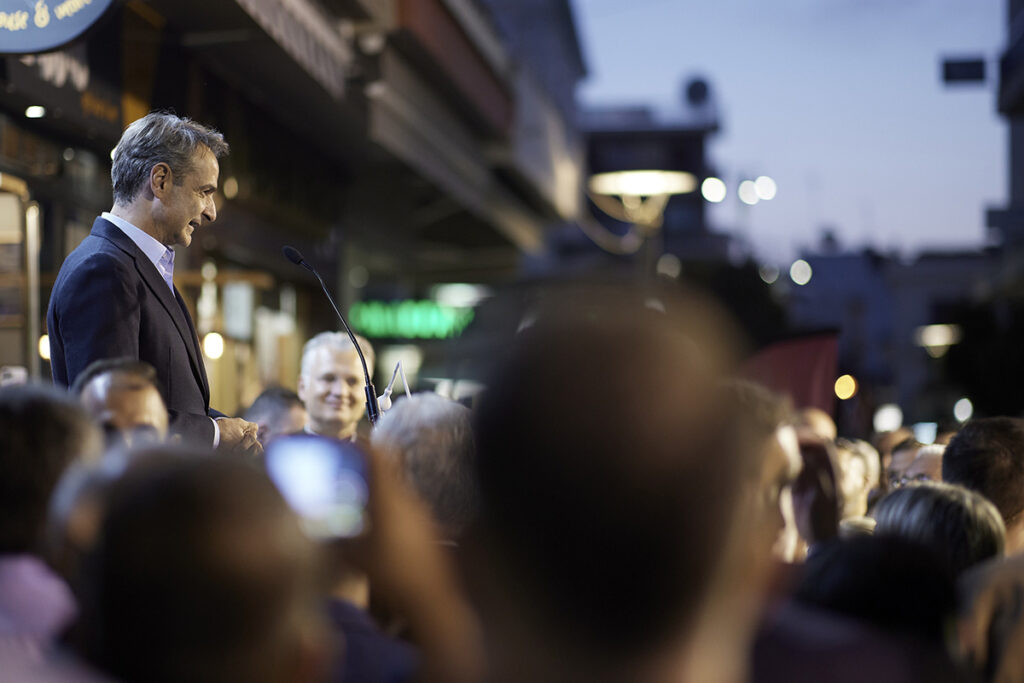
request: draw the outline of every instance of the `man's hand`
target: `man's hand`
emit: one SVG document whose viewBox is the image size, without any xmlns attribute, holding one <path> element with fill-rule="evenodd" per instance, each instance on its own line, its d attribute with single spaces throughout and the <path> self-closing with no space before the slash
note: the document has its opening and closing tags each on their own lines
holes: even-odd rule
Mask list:
<svg viewBox="0 0 1024 683">
<path fill-rule="evenodd" d="M 216 420 L 220 431 L 220 439 L 218 448 L 230 450 L 251 455 L 259 455 L 263 450 L 258 440 L 258 424 L 239 418 L 220 418 Z"/>
</svg>

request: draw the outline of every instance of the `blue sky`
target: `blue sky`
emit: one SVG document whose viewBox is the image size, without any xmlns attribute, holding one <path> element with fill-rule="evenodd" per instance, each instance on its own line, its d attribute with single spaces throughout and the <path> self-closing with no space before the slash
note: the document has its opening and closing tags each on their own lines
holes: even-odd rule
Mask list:
<svg viewBox="0 0 1024 683">
<path fill-rule="evenodd" d="M 780 187 L 777 199 L 750 208 L 740 204 L 733 194 L 709 214 L 713 226 L 745 236 L 762 260 L 783 262 L 818 241 L 822 227 L 833 227 L 845 247 L 874 246 L 907 254 L 929 248 L 977 248 L 985 242 L 984 209 L 1006 202 L 1006 125 L 995 112 L 995 69 L 1005 38 L 1005 0 L 572 0 L 589 75 L 579 90 L 581 104 L 646 103 L 666 110 L 678 106 L 683 81 L 697 74 L 709 79 L 722 117 L 722 130 L 710 141 L 710 158 L 733 190 L 741 176 L 771 175 Z M 988 83 L 950 88 L 939 81 L 941 56 L 981 55 L 988 60 Z"/>
</svg>

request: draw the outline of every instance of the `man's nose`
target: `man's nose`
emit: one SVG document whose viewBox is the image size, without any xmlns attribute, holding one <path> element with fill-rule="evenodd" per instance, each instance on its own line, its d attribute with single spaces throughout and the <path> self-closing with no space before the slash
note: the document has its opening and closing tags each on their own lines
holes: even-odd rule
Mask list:
<svg viewBox="0 0 1024 683">
<path fill-rule="evenodd" d="M 210 195 L 202 213 L 203 216 L 207 222 L 212 222 L 216 220 L 217 212 L 213 195 Z"/>
</svg>

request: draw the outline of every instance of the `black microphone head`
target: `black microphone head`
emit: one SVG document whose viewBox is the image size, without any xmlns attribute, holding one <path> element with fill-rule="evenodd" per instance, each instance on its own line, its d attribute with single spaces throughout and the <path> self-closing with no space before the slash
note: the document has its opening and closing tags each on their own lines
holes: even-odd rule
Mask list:
<svg viewBox="0 0 1024 683">
<path fill-rule="evenodd" d="M 282 253 L 288 260 L 297 265 L 303 265 L 304 260 L 300 252 L 291 246 L 287 245 L 282 248 Z"/>
</svg>

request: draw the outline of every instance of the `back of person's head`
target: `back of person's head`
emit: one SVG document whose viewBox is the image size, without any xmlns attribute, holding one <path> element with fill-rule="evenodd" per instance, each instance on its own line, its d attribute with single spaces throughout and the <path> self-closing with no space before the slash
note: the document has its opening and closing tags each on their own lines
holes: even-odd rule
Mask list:
<svg viewBox="0 0 1024 683">
<path fill-rule="evenodd" d="M 0 482 L 0 554 L 10 553 L 37 552 L 41 543 L 49 499 L 62 473 L 76 459 L 97 457 L 102 449 L 101 435 L 87 414 L 68 394 L 53 388 L 36 385 L 13 385 L 0 389 Z"/>
<path fill-rule="evenodd" d="M 961 485 L 982 494 L 994 504 L 1002 516 L 1007 528 L 1017 525 L 1021 520 L 1021 514 L 1024 509 L 1024 419 L 1006 417 L 973 419 L 963 426 L 946 448 L 942 462 L 942 479 L 947 482 Z"/>
<path fill-rule="evenodd" d="M 793 597 L 799 603 L 856 619 L 891 633 L 915 637 L 942 646 L 955 614 L 955 581 L 946 564 L 927 547 L 904 538 L 888 535 L 855 537 L 823 544 L 806 561 L 801 581 Z"/>
<path fill-rule="evenodd" d="M 105 493 L 103 521 L 93 551 L 85 558 L 82 579 L 80 647 L 84 656 L 100 669 L 122 681 L 298 681 L 312 672 L 304 670 L 315 630 L 311 543 L 301 533 L 297 520 L 266 475 L 246 462 L 165 450 L 139 454 L 126 471 Z"/>
<path fill-rule="evenodd" d="M 922 484 L 905 486 L 890 493 L 877 504 L 873 514 L 877 522 L 875 534 L 898 536 L 930 546 L 939 555 L 945 558 L 954 576 L 959 576 L 966 569 L 987 559 L 1002 555 L 1005 543 L 1005 527 L 996 507 L 981 495 L 963 487 L 945 483 L 931 482 Z"/>
<path fill-rule="evenodd" d="M 744 465 L 736 450 L 720 374 L 729 359 L 730 339 L 719 311 L 706 302 L 619 290 L 548 292 L 507 347 L 489 349 L 496 364 L 475 415 L 480 511 L 466 544 L 480 542 L 486 550 L 467 571 L 503 584 L 505 593 L 516 592 L 515 604 L 505 603 L 545 643 L 558 642 L 560 651 L 621 662 L 654 648 L 691 626 L 725 547 Z M 484 613 L 484 623 L 498 615 Z"/>
<path fill-rule="evenodd" d="M 430 507 L 436 519 L 450 535 L 458 536 L 473 516 L 476 505 L 476 494 L 472 471 L 475 451 L 470 410 L 464 406 L 434 393 L 420 393 L 398 401 L 379 420 L 371 436 L 373 445 L 393 449 L 401 460 L 404 474 L 414 489 Z"/>
</svg>

